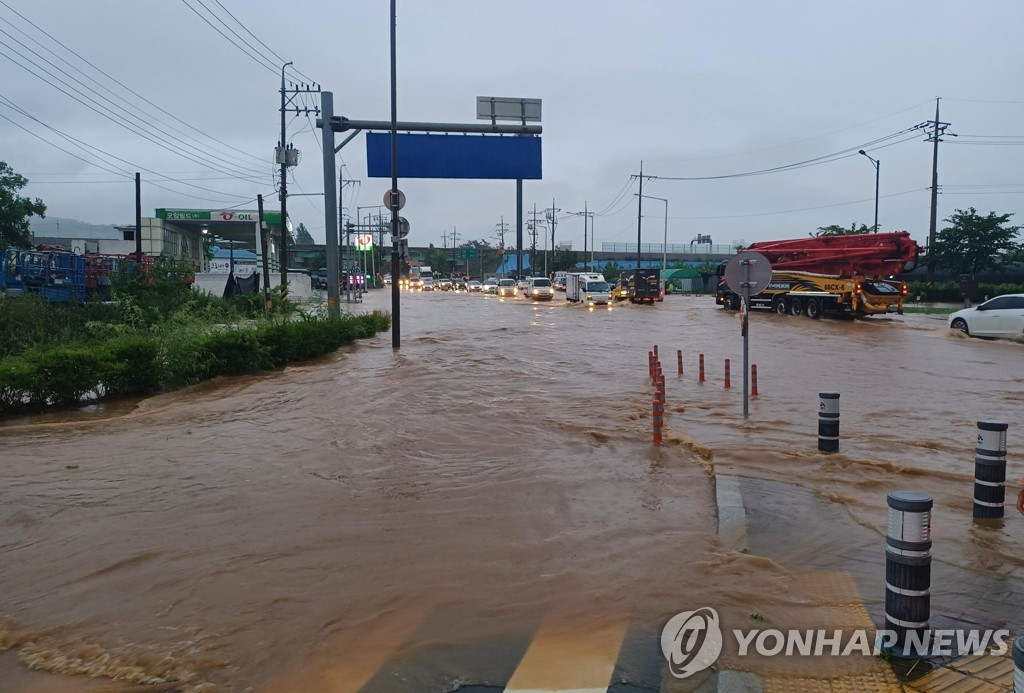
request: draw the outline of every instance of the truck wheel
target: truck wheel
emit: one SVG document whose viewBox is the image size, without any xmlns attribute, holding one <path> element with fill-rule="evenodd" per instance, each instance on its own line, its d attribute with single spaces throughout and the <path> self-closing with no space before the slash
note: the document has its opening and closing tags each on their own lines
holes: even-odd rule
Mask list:
<svg viewBox="0 0 1024 693">
<path fill-rule="evenodd" d="M 780 315 L 786 315 L 788 311 L 786 303 L 786 300 L 784 296 L 776 296 L 773 300 L 772 304 L 775 312 Z"/>
<path fill-rule="evenodd" d="M 726 309 L 735 311 L 740 309 L 740 300 L 738 295 L 732 294 L 726 298 Z"/>
<path fill-rule="evenodd" d="M 800 316 L 803 312 L 803 304 L 799 298 L 793 297 L 788 300 L 789 314 L 793 316 Z"/>
<path fill-rule="evenodd" d="M 806 313 L 807 317 L 817 320 L 822 316 L 822 307 L 821 300 L 817 298 L 812 298 L 807 301 L 806 308 Z"/>
</svg>

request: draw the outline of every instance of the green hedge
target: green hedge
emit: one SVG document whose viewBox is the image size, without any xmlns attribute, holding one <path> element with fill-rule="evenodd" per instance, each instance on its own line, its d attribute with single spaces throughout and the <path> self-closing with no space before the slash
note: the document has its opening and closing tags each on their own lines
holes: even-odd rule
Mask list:
<svg viewBox="0 0 1024 693">
<path fill-rule="evenodd" d="M 936 282 L 931 285 L 922 281 L 908 282 L 908 298 L 912 301 L 958 303 L 965 299 L 959 281 L 950 281 Z M 1009 283 L 979 283 L 977 287 L 977 296 L 991 298 L 999 295 L 1011 293 L 1024 293 L 1024 285 Z"/>
<path fill-rule="evenodd" d="M 271 369 L 289 362 L 318 357 L 358 338 L 366 338 L 390 328 L 390 316 L 376 311 L 370 314 L 332 318 L 308 316 L 286 321 L 260 321 L 249 324 L 183 328 L 164 335 L 125 335 L 97 344 L 74 344 L 30 349 L 21 354 L 0 359 L 0 415 L 40 409 L 52 406 L 75 406 L 88 396 L 92 398 L 143 394 L 180 387 L 221 375 L 237 375 Z"/>
</svg>

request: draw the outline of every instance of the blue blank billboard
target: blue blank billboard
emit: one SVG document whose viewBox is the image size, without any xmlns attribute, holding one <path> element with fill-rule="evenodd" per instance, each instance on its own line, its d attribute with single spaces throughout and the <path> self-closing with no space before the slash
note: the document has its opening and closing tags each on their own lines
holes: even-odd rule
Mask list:
<svg viewBox="0 0 1024 693">
<path fill-rule="evenodd" d="M 457 135 L 406 133 L 399 133 L 398 138 L 398 173 L 401 178 L 419 178 L 537 180 L 542 179 L 541 137 L 536 136 L 496 135 Z M 367 168 L 369 177 L 391 178 L 391 158 L 390 133 L 366 133 Z"/>
</svg>

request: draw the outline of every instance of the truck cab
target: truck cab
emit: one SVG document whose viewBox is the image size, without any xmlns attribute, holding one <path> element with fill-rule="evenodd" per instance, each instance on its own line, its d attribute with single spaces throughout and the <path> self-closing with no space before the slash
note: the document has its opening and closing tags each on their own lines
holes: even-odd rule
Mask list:
<svg viewBox="0 0 1024 693">
<path fill-rule="evenodd" d="M 596 305 L 608 304 L 611 299 L 611 288 L 602 275 L 591 273 L 568 273 L 566 277 L 566 292 L 568 301 Z"/>
</svg>

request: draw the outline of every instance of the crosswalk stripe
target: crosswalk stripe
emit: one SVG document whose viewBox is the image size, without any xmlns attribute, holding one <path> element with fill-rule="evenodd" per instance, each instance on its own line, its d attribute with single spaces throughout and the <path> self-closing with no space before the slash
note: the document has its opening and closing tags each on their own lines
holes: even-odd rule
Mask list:
<svg viewBox="0 0 1024 693">
<path fill-rule="evenodd" d="M 416 631 L 429 613 L 429 608 L 406 607 L 394 610 L 375 619 L 355 636 L 349 633 L 342 637 L 331 638 L 306 660 L 298 661 L 285 672 L 260 689 L 261 693 L 308 693 L 313 690 L 322 693 L 357 693 L 398 651 Z"/>
<path fill-rule="evenodd" d="M 521 662 L 506 687 L 505 693 L 607 693 L 629 621 L 625 617 L 596 624 L 566 615 L 553 615 L 546 620 L 536 634 Z"/>
</svg>

